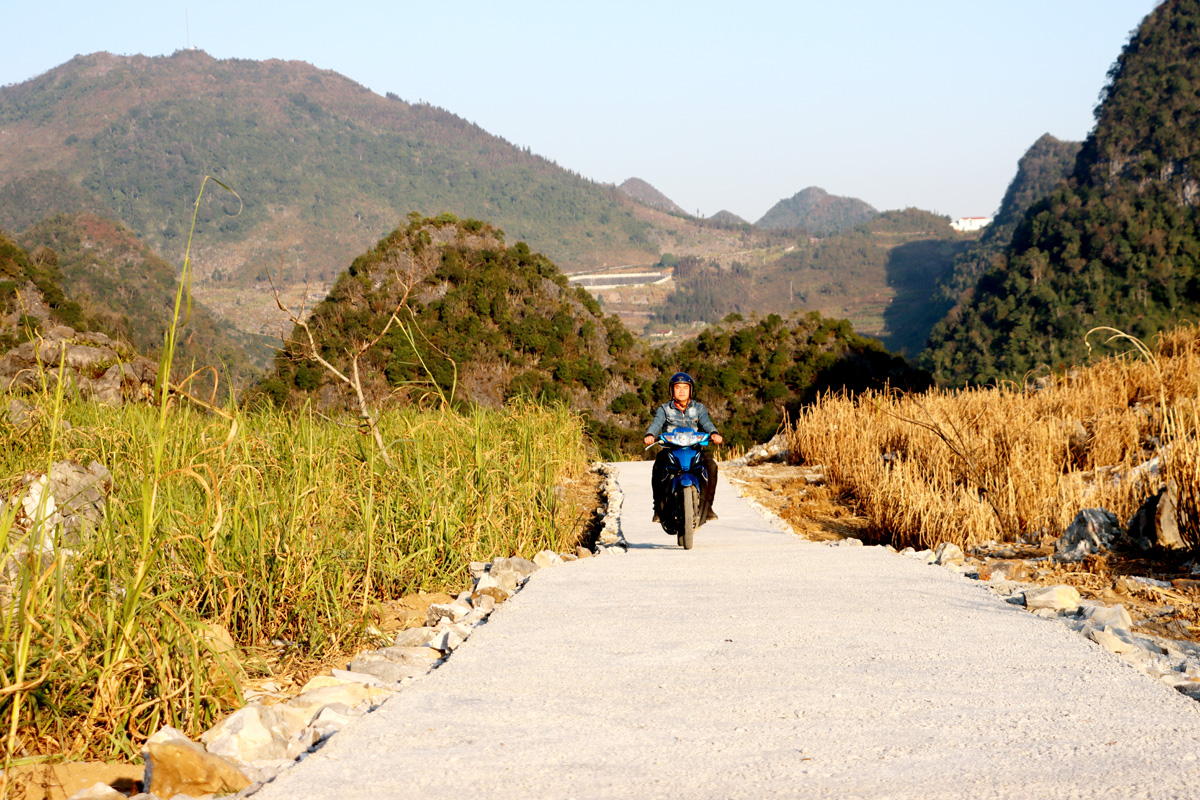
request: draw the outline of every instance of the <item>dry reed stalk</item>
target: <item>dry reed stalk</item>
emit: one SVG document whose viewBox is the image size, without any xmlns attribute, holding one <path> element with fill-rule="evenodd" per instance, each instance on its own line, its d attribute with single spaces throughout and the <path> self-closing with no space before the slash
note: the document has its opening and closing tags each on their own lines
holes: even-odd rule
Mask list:
<svg viewBox="0 0 1200 800">
<path fill-rule="evenodd" d="M 1181 485 L 1181 513 L 1191 541 L 1200 542 L 1200 423 L 1196 388 L 1200 383 L 1200 333 L 1194 325 L 1184 325 L 1161 335 L 1153 351 L 1137 343 L 1138 353 L 1106 358 L 1089 367 L 1045 377 L 1036 392 L 1012 385 L 959 391 L 931 390 L 915 397 L 873 392 L 853 398 L 831 394 L 802 410 L 788 426 L 789 445 L 796 459 L 825 465 L 832 489 L 857 498 L 876 538 L 900 546 L 931 546 L 946 540 L 964 547 L 993 539 L 1030 540 L 1059 535 L 1082 507 L 1101 506 L 1127 520 L 1154 487 L 1118 477 L 1173 442 L 1163 474 Z"/>
</svg>

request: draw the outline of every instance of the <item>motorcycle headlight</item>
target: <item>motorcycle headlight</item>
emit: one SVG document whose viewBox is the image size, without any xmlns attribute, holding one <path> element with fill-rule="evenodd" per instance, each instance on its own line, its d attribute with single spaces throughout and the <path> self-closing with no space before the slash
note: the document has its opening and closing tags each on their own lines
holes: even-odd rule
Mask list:
<svg viewBox="0 0 1200 800">
<path fill-rule="evenodd" d="M 664 439 L 674 445 L 684 447 L 691 446 L 699 443 L 704 440 L 704 434 L 692 430 L 680 429 L 665 435 Z"/>
</svg>

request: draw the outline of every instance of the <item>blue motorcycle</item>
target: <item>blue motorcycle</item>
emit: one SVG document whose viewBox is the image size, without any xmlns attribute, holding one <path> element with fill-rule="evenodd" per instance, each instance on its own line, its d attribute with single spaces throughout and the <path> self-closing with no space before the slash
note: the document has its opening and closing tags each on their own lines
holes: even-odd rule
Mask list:
<svg viewBox="0 0 1200 800">
<path fill-rule="evenodd" d="M 708 509 L 703 507 L 704 489 L 709 477 L 701 459 L 699 449 L 710 444 L 710 434 L 700 432 L 690 428 L 677 428 L 660 435 L 656 442 L 668 450 L 668 464 L 664 479 L 667 485 L 663 497 L 663 508 L 660 521 L 666 533 L 676 535 L 678 543 L 686 550 L 692 550 L 695 530 L 703 524 L 707 517 Z"/>
</svg>

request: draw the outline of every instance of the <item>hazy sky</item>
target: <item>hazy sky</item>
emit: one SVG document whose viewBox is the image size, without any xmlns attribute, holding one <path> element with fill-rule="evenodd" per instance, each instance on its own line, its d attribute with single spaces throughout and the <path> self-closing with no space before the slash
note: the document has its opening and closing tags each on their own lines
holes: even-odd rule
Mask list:
<svg viewBox="0 0 1200 800">
<path fill-rule="evenodd" d="M 82 53 L 166 55 L 191 43 L 218 58 L 295 59 L 337 71 L 378 92 L 436 104 L 594 180 L 618 183 L 631 175 L 645 179 L 689 211 L 709 215 L 725 208 L 753 222 L 778 200 L 810 185 L 861 198 L 881 209 L 916 206 L 955 216 L 993 213 L 1024 149 L 1043 133 L 1080 141 L 1091 128 L 1097 95 L 1129 34 L 1156 4 L 1150 0 L 1006 0 L 1002 2 L 753 2 L 728 3 L 416 2 L 231 2 L 227 0 L 69 2 L 0 0 L 0 17 L 8 34 L 0 51 L 0 84 L 21 82 Z"/>
</svg>

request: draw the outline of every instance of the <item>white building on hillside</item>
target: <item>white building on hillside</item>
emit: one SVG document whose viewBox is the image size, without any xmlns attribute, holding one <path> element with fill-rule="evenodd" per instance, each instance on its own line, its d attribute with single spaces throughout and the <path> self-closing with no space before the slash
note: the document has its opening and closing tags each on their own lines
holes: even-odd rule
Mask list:
<svg viewBox="0 0 1200 800">
<path fill-rule="evenodd" d="M 951 227 L 958 232 L 971 232 L 979 230 L 985 227 L 992 222 L 992 217 L 963 217 L 951 223 Z"/>
</svg>

